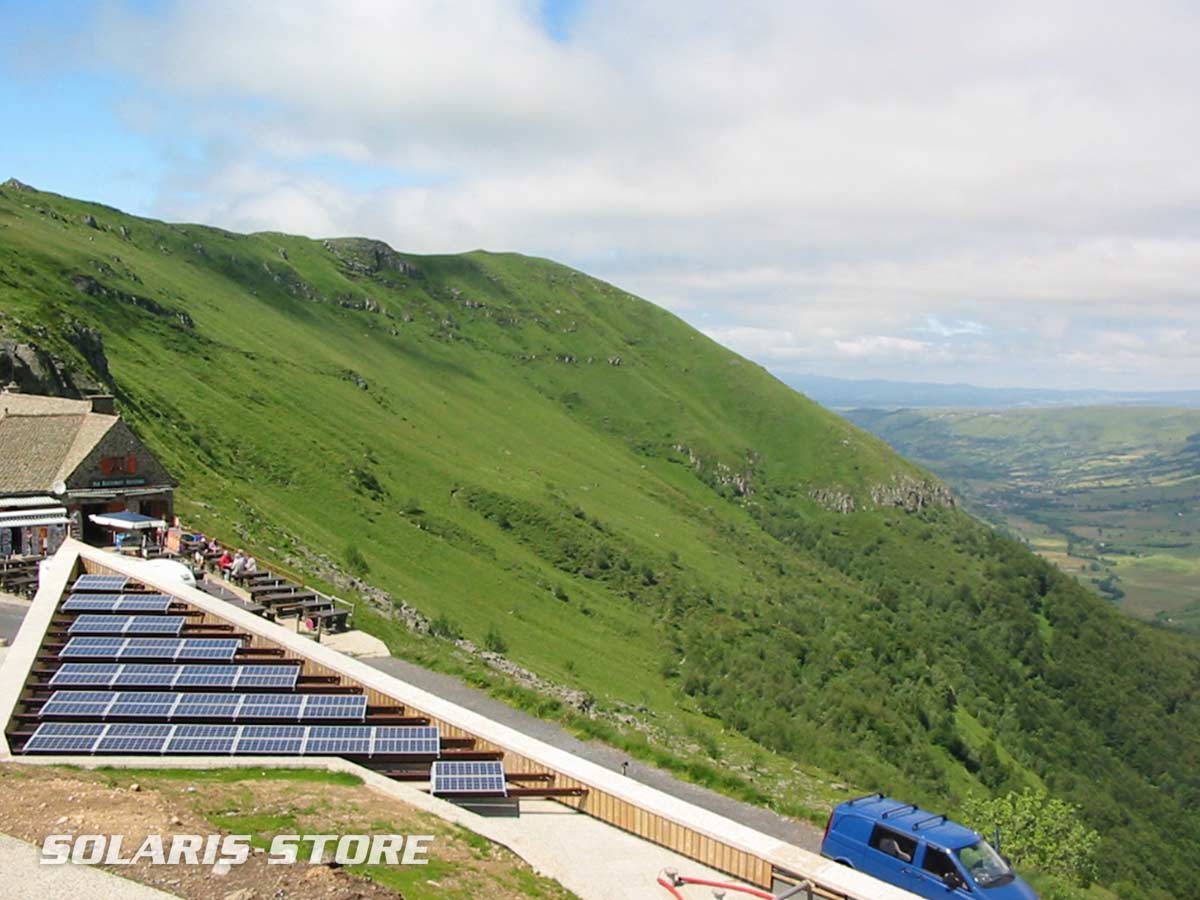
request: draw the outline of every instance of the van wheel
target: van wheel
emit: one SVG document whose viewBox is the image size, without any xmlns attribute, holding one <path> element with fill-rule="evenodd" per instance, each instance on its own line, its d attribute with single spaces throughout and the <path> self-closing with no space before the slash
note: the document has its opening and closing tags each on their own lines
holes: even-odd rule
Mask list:
<svg viewBox="0 0 1200 900">
<path fill-rule="evenodd" d="M 834 860 L 837 864 L 853 869 L 853 865 L 847 860 L 843 858 L 841 858 Z"/>
</svg>

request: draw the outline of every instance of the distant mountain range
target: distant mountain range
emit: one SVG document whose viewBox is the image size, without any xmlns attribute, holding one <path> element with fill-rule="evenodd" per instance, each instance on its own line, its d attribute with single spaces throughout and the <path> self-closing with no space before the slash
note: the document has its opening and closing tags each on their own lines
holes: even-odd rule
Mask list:
<svg viewBox="0 0 1200 900">
<path fill-rule="evenodd" d="M 808 374 L 782 376 L 786 383 L 825 406 L 836 409 L 867 408 L 998 408 L 1117 405 L 1200 407 L 1200 391 L 1133 392 L 1094 390 L 1063 390 L 1032 388 L 992 388 L 960 383 L 952 384 L 894 381 L 877 379 L 861 380 L 834 378 Z"/>
</svg>

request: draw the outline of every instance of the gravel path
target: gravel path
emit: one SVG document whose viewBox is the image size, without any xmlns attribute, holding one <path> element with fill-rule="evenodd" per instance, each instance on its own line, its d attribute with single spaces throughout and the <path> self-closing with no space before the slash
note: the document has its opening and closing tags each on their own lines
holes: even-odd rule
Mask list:
<svg viewBox="0 0 1200 900">
<path fill-rule="evenodd" d="M 0 833 L 0 890 L 6 900 L 47 900 L 54 897 L 63 900 L 178 900 L 174 895 L 114 875 L 95 867 L 71 864 L 47 866 L 39 864 L 40 848 Z"/>
</svg>

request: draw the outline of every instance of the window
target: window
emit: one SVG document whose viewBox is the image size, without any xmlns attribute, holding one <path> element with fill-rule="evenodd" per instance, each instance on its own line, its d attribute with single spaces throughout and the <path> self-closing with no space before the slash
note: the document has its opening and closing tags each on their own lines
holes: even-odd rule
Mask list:
<svg viewBox="0 0 1200 900">
<path fill-rule="evenodd" d="M 880 825 L 876 825 L 872 832 L 869 842 L 869 846 L 887 855 L 898 859 L 906 863 L 911 863 L 914 858 L 918 842 L 913 838 L 891 830 Z"/>
<path fill-rule="evenodd" d="M 959 874 L 958 870 L 948 854 L 936 848 L 929 846 L 926 851 L 922 866 L 923 869 L 939 879 L 944 879 L 947 874 Z"/>
</svg>

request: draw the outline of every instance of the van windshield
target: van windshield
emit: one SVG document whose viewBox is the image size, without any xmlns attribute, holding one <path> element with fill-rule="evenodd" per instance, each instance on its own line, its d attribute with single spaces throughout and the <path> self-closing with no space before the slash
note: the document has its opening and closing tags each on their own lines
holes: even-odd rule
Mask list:
<svg viewBox="0 0 1200 900">
<path fill-rule="evenodd" d="M 955 851 L 960 860 L 972 879 L 982 888 L 997 887 L 1012 881 L 1015 876 L 1011 869 L 1001 856 L 984 839 L 976 843 Z"/>
</svg>

